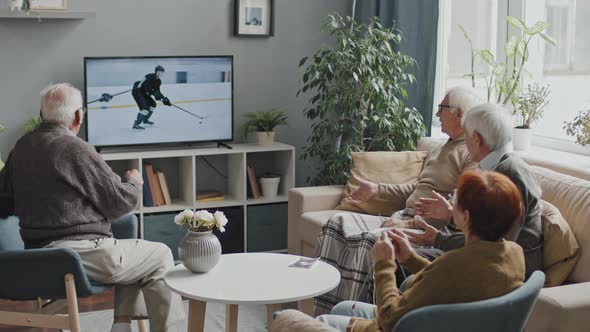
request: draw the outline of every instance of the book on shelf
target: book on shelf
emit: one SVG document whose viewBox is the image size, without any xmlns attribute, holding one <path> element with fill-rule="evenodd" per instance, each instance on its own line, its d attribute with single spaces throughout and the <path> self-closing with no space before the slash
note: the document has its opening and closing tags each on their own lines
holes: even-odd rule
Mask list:
<svg viewBox="0 0 590 332">
<path fill-rule="evenodd" d="M 199 201 L 204 199 L 217 198 L 221 197 L 222 199 L 224 196 L 225 195 L 221 192 L 216 190 L 204 190 L 202 191 L 197 191 L 196 194 L 196 200 Z"/>
<path fill-rule="evenodd" d="M 196 194 L 196 202 L 199 203 L 216 201 L 220 201 L 225 200 L 225 196 L 222 192 L 215 190 L 204 190 L 202 191 L 197 191 Z"/>
<path fill-rule="evenodd" d="M 150 189 L 150 184 L 147 176 L 147 172 L 144 170 L 142 173 L 143 182 L 144 182 L 142 190 L 143 190 L 143 206 L 148 207 L 153 207 L 154 205 L 152 198 L 152 195 Z"/>
<path fill-rule="evenodd" d="M 164 201 L 164 203 L 168 205 L 171 204 L 171 199 L 166 179 L 164 173 L 160 170 L 158 170 L 157 173 L 163 195 Z"/>
<path fill-rule="evenodd" d="M 255 199 L 260 197 L 260 191 L 258 186 L 256 177 L 253 168 L 254 167 L 248 166 L 247 169 L 248 178 L 250 187 L 250 190 L 253 198 L 255 198 Z"/>
<path fill-rule="evenodd" d="M 158 201 L 160 206 L 162 205 L 166 205 L 166 203 L 164 197 L 160 180 L 157 174 L 157 170 L 154 169 L 153 174 L 153 175 L 155 179 L 156 193 L 158 197 Z"/>
<path fill-rule="evenodd" d="M 148 181 L 152 198 L 153 204 L 152 206 L 159 206 L 164 205 L 163 197 L 161 195 L 160 185 L 157 176 L 154 171 L 152 164 L 146 163 L 145 166 L 145 171 Z"/>
<path fill-rule="evenodd" d="M 225 198 L 222 194 L 222 196 L 219 196 L 207 198 L 197 199 L 196 202 L 199 203 L 210 202 L 217 201 L 221 201 L 225 200 Z"/>
</svg>

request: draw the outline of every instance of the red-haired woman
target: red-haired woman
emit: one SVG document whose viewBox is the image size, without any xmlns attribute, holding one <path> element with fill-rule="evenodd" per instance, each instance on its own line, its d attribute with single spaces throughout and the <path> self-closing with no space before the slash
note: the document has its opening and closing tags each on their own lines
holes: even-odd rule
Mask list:
<svg viewBox="0 0 590 332">
<path fill-rule="evenodd" d="M 451 251 L 431 262 L 417 255 L 410 244 L 405 234 L 395 229 L 383 235 L 373 248 L 371 254 L 374 265 L 375 291 L 376 305 L 349 301 L 341 302 L 333 308 L 330 315 L 321 315 L 318 319 L 343 331 L 391 331 L 399 319 L 411 310 L 429 305 L 469 302 L 497 297 L 508 293 L 523 284 L 525 275 L 525 266 L 522 248 L 514 242 L 505 241 L 503 237 L 522 215 L 522 204 L 519 189 L 505 176 L 496 172 L 467 171 L 459 179 L 453 206 L 454 223 L 464 232 L 466 238 L 465 247 Z M 396 260 L 415 275 L 402 296 L 397 288 L 395 276 Z"/>
</svg>

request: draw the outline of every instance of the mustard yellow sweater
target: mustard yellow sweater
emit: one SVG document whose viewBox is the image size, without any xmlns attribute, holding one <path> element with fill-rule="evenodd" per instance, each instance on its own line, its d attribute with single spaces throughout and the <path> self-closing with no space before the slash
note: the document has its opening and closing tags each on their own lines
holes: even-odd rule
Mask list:
<svg viewBox="0 0 590 332">
<path fill-rule="evenodd" d="M 430 305 L 469 302 L 483 300 L 500 296 L 508 293 L 523 284 L 525 273 L 524 258 L 522 248 L 514 242 L 501 240 L 497 242 L 479 241 L 451 251 L 431 262 L 414 254 L 403 266 L 415 275 L 402 296 L 396 286 L 395 272 L 396 268 L 395 262 L 387 260 L 378 261 L 375 265 L 374 270 L 376 289 L 376 318 L 372 320 L 353 318 L 347 331 L 383 331 L 390 332 L 400 318 L 411 310 Z"/>
</svg>

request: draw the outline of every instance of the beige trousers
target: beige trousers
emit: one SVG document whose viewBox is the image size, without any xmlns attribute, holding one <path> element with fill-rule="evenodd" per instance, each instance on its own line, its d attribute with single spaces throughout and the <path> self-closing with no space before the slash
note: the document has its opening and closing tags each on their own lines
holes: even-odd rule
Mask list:
<svg viewBox="0 0 590 332">
<path fill-rule="evenodd" d="M 184 319 L 184 310 L 180 296 L 172 292 L 165 286 L 164 277 L 167 271 L 174 266 L 173 259 L 170 249 L 165 244 L 136 239 L 119 240 L 112 238 L 104 238 L 95 240 L 55 241 L 46 246 L 46 248 L 71 248 L 79 254 L 89 279 L 98 282 L 108 284 L 115 284 L 115 316 L 148 317 L 149 319 L 151 332 L 161 332 L 177 324 Z"/>
</svg>

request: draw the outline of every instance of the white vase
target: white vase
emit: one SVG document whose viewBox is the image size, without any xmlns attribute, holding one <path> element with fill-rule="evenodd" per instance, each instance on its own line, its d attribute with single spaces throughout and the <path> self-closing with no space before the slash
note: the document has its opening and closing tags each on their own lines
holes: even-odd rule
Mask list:
<svg viewBox="0 0 590 332">
<path fill-rule="evenodd" d="M 270 147 L 273 145 L 275 132 L 273 131 L 269 131 L 271 132 L 256 132 L 257 141 L 258 145 L 266 147 Z"/>
<path fill-rule="evenodd" d="M 186 234 L 179 244 L 178 252 L 180 260 L 187 269 L 196 273 L 202 273 L 207 272 L 213 268 L 219 261 L 222 252 L 221 245 L 217 237 L 210 231 L 202 231 L 204 232 L 188 230 Z"/>
<path fill-rule="evenodd" d="M 525 151 L 529 149 L 531 145 L 532 139 L 532 129 L 528 128 L 513 128 L 513 144 L 514 150 L 521 151 Z"/>
<path fill-rule="evenodd" d="M 280 181 L 280 177 L 261 177 L 260 180 L 262 191 L 263 197 L 268 198 L 276 198 L 278 191 Z"/>
</svg>

